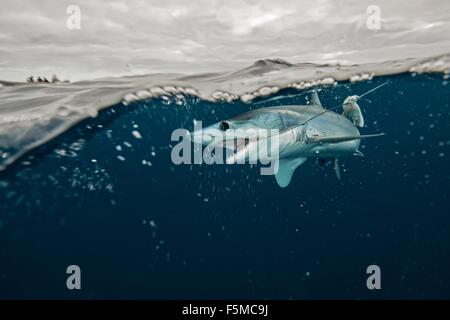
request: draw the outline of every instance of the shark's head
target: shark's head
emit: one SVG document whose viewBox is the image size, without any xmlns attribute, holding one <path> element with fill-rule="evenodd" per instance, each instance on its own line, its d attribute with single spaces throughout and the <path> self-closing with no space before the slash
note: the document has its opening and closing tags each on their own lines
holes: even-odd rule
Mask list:
<svg viewBox="0 0 450 320">
<path fill-rule="evenodd" d="M 268 112 L 261 112 L 261 110 L 254 110 L 226 120 L 222 120 L 207 127 L 203 128 L 199 122 L 194 121 L 194 130 L 191 134 L 192 140 L 196 143 L 200 143 L 204 145 L 215 145 L 221 143 L 229 142 L 232 140 L 254 140 L 262 134 L 269 133 L 270 130 L 278 127 L 281 118 L 275 114 Z"/>
<path fill-rule="evenodd" d="M 254 157 L 256 153 L 259 160 L 266 159 L 270 156 L 261 156 L 263 152 L 255 152 L 260 149 L 262 143 L 267 143 L 267 149 L 272 146 L 271 141 L 267 142 L 269 137 L 279 131 L 275 131 L 279 117 L 267 112 L 262 112 L 259 110 L 255 110 L 240 115 L 234 118 L 220 121 L 207 127 L 203 128 L 199 122 L 194 122 L 194 130 L 191 134 L 191 138 L 194 143 L 212 146 L 216 146 L 225 148 L 232 149 L 237 153 L 234 156 L 227 159 L 228 163 L 247 160 L 251 153 Z"/>
<path fill-rule="evenodd" d="M 196 143 L 206 145 L 215 145 L 223 142 L 230 139 L 238 139 L 246 138 L 244 130 L 243 129 L 248 126 L 241 122 L 237 122 L 231 119 L 232 120 L 226 120 L 220 121 L 204 128 L 198 122 L 194 121 L 194 130 L 191 134 L 192 140 Z"/>
</svg>

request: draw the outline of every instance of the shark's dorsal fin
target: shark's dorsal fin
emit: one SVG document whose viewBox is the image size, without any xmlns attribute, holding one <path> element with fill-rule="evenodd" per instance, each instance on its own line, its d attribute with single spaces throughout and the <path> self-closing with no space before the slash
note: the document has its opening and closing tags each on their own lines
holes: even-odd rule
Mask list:
<svg viewBox="0 0 450 320">
<path fill-rule="evenodd" d="M 310 96 L 310 104 L 313 105 L 317 105 L 323 108 L 323 107 L 319 98 L 317 91 L 313 91 Z"/>
<path fill-rule="evenodd" d="M 280 159 L 277 173 L 275 175 L 276 180 L 279 186 L 283 188 L 288 186 L 291 180 L 293 173 L 297 167 L 301 165 L 302 163 L 306 161 L 306 158 L 295 158 L 293 159 Z"/>
</svg>

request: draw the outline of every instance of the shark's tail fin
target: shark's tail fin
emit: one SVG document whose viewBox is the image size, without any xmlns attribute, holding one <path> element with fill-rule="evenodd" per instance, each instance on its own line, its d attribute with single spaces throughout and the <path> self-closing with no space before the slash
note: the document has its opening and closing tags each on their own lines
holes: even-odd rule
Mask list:
<svg viewBox="0 0 450 320">
<path fill-rule="evenodd" d="M 346 98 L 343 104 L 343 113 L 342 115 L 348 118 L 353 122 L 355 126 L 362 127 L 364 126 L 364 119 L 362 114 L 361 109 L 358 104 L 357 101 L 359 97 L 355 95 L 354 96 L 350 96 Z"/>
<path fill-rule="evenodd" d="M 357 103 L 357 101 L 366 95 L 375 91 L 389 83 L 389 81 L 387 81 L 366 92 L 361 95 L 355 95 L 347 97 L 344 101 L 343 106 L 343 113 L 342 115 L 348 118 L 353 122 L 355 126 L 362 127 L 364 126 L 364 119 L 362 114 L 361 109 Z"/>
</svg>

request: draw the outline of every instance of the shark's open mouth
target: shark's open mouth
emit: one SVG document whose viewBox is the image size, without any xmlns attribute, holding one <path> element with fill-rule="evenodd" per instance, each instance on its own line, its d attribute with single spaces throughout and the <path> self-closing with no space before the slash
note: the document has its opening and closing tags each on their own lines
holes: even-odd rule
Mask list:
<svg viewBox="0 0 450 320">
<path fill-rule="evenodd" d="M 235 138 L 233 141 L 234 145 L 233 154 L 227 157 L 226 162 L 226 163 L 230 164 L 240 162 L 245 160 L 247 156 L 250 156 L 250 153 L 257 152 L 258 139 L 254 139 L 250 140 L 249 138 Z"/>
<path fill-rule="evenodd" d="M 234 138 L 234 149 L 235 151 L 239 151 L 241 148 L 246 147 L 249 143 L 249 139 L 247 138 L 236 138 L 238 137 Z"/>
<path fill-rule="evenodd" d="M 232 139 L 228 139 L 222 140 L 216 143 L 215 142 L 215 146 L 222 146 L 220 147 L 231 149 L 236 152 L 242 149 L 243 148 L 247 147 L 250 142 L 250 138 L 243 138 L 235 137 Z"/>
</svg>

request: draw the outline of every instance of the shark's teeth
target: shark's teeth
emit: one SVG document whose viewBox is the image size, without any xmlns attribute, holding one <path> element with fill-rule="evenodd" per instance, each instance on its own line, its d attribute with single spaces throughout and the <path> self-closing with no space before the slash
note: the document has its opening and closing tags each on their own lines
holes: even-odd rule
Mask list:
<svg viewBox="0 0 450 320">
<path fill-rule="evenodd" d="M 226 158 L 226 164 L 234 164 L 235 162 L 235 156 L 233 155 Z"/>
<path fill-rule="evenodd" d="M 251 140 L 247 138 L 243 139 L 238 139 L 242 142 L 236 150 L 238 150 L 233 154 L 231 155 L 226 158 L 226 163 L 229 164 L 240 163 L 244 163 L 247 159 L 247 157 L 251 158 L 250 153 L 253 152 L 257 152 L 258 144 L 258 140 Z M 256 161 L 256 158 L 252 160 Z"/>
</svg>

